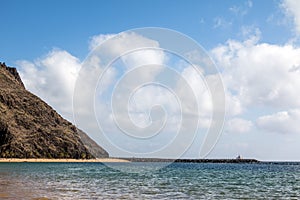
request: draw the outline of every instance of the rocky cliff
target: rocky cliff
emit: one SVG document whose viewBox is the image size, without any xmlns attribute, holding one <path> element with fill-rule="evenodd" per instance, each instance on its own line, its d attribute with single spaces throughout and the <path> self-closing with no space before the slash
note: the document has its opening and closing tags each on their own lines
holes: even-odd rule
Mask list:
<svg viewBox="0 0 300 200">
<path fill-rule="evenodd" d="M 87 159 L 97 157 L 108 157 L 108 153 L 98 145 L 83 132 L 79 130 L 69 122 L 61 117 L 56 111 L 38 97 L 26 90 L 18 73 L 15 68 L 7 67 L 4 63 L 0 63 L 0 157 L 5 158 L 80 158 Z"/>
</svg>

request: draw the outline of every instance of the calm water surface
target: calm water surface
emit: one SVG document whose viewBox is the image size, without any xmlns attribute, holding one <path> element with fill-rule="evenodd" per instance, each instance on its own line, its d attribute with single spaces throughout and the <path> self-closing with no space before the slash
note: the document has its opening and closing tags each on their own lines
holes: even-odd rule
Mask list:
<svg viewBox="0 0 300 200">
<path fill-rule="evenodd" d="M 174 163 L 164 168 L 154 171 L 146 173 L 125 173 L 108 167 L 100 163 L 0 163 L 0 199 L 36 199 L 40 198 L 51 199 L 250 199 L 264 199 L 268 198 L 275 199 L 296 199 L 300 198 L 300 163 L 288 164 L 216 164 L 182 163 Z M 137 170 L 148 169 L 156 169 L 160 163 L 114 163 L 113 165 L 127 169 L 133 169 Z"/>
</svg>

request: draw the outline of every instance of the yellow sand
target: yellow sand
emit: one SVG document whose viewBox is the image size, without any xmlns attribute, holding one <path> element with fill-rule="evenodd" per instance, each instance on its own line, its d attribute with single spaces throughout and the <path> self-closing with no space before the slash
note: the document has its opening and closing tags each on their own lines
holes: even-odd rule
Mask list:
<svg viewBox="0 0 300 200">
<path fill-rule="evenodd" d="M 10 158 L 6 158 L 4 159 L 0 159 L 0 163 L 3 162 L 7 163 L 10 162 L 80 162 L 78 163 L 83 162 L 81 163 L 86 162 L 96 163 L 111 162 L 129 162 L 128 160 L 115 158 L 109 158 L 91 159 L 39 159 L 41 158 L 35 159 L 24 159 Z"/>
</svg>

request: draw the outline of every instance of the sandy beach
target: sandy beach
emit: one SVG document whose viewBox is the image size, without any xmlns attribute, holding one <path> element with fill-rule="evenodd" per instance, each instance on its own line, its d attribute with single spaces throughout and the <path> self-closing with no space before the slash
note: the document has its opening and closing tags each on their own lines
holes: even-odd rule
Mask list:
<svg viewBox="0 0 300 200">
<path fill-rule="evenodd" d="M 9 158 L 3 159 L 4 158 L 0 159 L 0 163 L 19 162 L 70 162 L 87 163 L 101 163 L 118 162 L 130 162 L 130 161 L 123 159 L 113 158 L 109 158 L 91 159 L 45 159 L 41 158 L 35 159 L 33 158 L 27 159 Z"/>
</svg>

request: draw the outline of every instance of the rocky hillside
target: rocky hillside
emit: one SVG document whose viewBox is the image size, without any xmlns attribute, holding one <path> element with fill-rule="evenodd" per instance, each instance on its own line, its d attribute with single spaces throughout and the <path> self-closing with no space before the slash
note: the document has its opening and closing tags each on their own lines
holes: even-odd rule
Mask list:
<svg viewBox="0 0 300 200">
<path fill-rule="evenodd" d="M 18 73 L 15 68 L 7 67 L 4 63 L 0 63 L 0 157 L 5 158 L 80 158 L 87 159 L 97 157 L 108 157 L 108 153 L 98 145 L 83 132 L 79 130 L 69 122 L 61 117 L 58 113 L 38 97 L 26 90 Z"/>
</svg>

